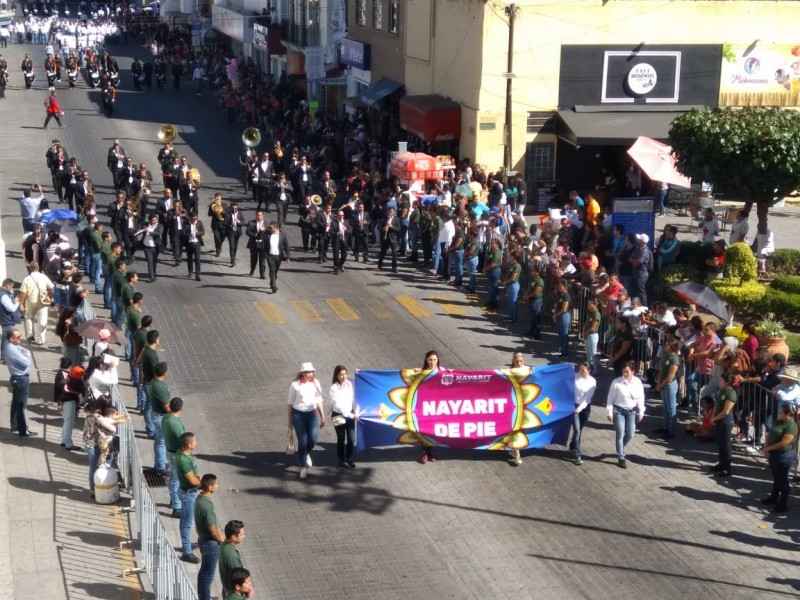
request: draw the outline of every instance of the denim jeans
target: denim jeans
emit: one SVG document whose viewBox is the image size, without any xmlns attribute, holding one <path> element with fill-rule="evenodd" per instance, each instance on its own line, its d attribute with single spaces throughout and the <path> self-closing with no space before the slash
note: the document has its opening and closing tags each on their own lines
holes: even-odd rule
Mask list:
<svg viewBox="0 0 800 600">
<path fill-rule="evenodd" d="M 476 290 L 477 280 L 477 273 L 479 261 L 479 258 L 476 254 L 468 259 L 468 272 L 469 278 L 468 291 L 474 292 Z"/>
<path fill-rule="evenodd" d="M 557 331 L 559 338 L 559 348 L 562 355 L 569 355 L 569 332 L 571 317 L 571 313 L 567 312 L 558 316 L 556 320 Z"/>
<path fill-rule="evenodd" d="M 573 415 L 573 436 L 569 446 L 575 458 L 581 458 L 581 449 L 580 445 L 582 430 L 590 415 L 591 409 L 591 405 L 587 405 L 582 412 Z"/>
<path fill-rule="evenodd" d="M 166 456 L 170 474 L 169 477 L 168 487 L 170 496 L 170 507 L 174 510 L 181 510 L 181 502 L 179 494 L 180 489 L 177 474 L 177 468 L 176 464 L 175 453 L 166 451 Z"/>
<path fill-rule="evenodd" d="M 63 403 L 62 408 L 62 414 L 63 418 L 61 442 L 66 448 L 72 448 L 73 444 L 72 439 L 75 420 L 77 409 L 77 401 L 68 401 Z"/>
<path fill-rule="evenodd" d="M 101 253 L 92 251 L 90 253 L 90 272 L 89 272 L 91 279 L 95 286 L 95 292 L 98 293 L 102 292 L 101 285 L 102 261 Z"/>
<path fill-rule="evenodd" d="M 408 250 L 410 254 L 410 258 L 416 259 L 418 255 L 418 243 L 420 230 L 418 225 L 414 224 L 409 226 L 408 231 Z"/>
<path fill-rule="evenodd" d="M 597 351 L 599 339 L 599 333 L 595 332 L 596 333 L 590 333 L 585 337 L 586 359 L 592 366 L 592 372 L 594 376 L 598 376 L 600 369 L 600 364 L 599 360 L 600 356 Z"/>
<path fill-rule="evenodd" d="M 432 241 L 433 257 L 432 270 L 438 271 L 440 264 L 442 256 L 442 244 L 441 244 L 434 240 Z"/>
<path fill-rule="evenodd" d="M 498 267 L 493 269 L 488 273 L 489 285 L 489 306 L 496 307 L 499 303 L 499 282 L 501 274 L 501 269 Z"/>
<path fill-rule="evenodd" d="M 95 446 L 86 446 L 84 447 L 89 460 L 89 488 L 93 493 L 95 489 L 94 478 L 95 472 L 97 471 L 99 458 L 99 449 Z"/>
<path fill-rule="evenodd" d="M 732 438 L 731 440 L 733 421 L 733 416 L 730 414 L 723 419 L 716 421 L 715 436 L 718 446 L 718 450 L 719 464 L 723 470 L 730 471 L 731 466 L 732 446 Z"/>
<path fill-rule="evenodd" d="M 181 514 L 179 523 L 182 551 L 183 554 L 192 554 L 191 537 L 191 531 L 194 525 L 194 504 L 199 492 L 197 488 L 190 488 L 188 491 L 180 490 L 179 495 L 181 510 Z"/>
<path fill-rule="evenodd" d="M 219 543 L 213 539 L 199 544 L 199 548 L 201 555 L 201 564 L 197 578 L 198 600 L 211 600 L 211 586 L 214 580 L 218 562 L 219 550 Z"/>
<path fill-rule="evenodd" d="M 159 413 L 153 413 L 151 408 L 151 420 L 154 427 L 154 431 L 155 435 L 154 440 L 154 468 L 158 470 L 164 470 L 166 466 L 166 450 L 163 437 L 162 422 L 163 415 Z"/>
<path fill-rule="evenodd" d="M 516 323 L 517 321 L 518 301 L 520 286 L 519 282 L 514 282 L 506 285 L 506 290 L 509 307 L 509 316 L 512 323 Z"/>
<path fill-rule="evenodd" d="M 317 442 L 319 430 L 319 425 L 318 414 L 316 410 L 304 412 L 292 409 L 292 421 L 297 440 L 298 458 L 301 467 L 305 467 L 309 452 L 313 449 Z"/>
<path fill-rule="evenodd" d="M 136 389 L 137 401 L 137 408 L 140 412 L 144 410 L 146 395 L 143 387 L 139 385 L 141 377 L 141 366 L 135 365 L 131 362 L 130 364 L 131 378 Z"/>
<path fill-rule="evenodd" d="M 613 421 L 616 437 L 616 452 L 619 460 L 625 460 L 625 447 L 635 434 L 637 409 L 625 409 L 615 406 L 613 409 Z"/>
<path fill-rule="evenodd" d="M 677 425 L 677 400 L 678 384 L 677 380 L 673 380 L 672 382 L 666 385 L 660 393 L 663 405 L 663 428 L 667 430 L 670 434 L 675 434 Z"/>
<path fill-rule="evenodd" d="M 665 203 L 670 190 L 665 190 L 661 189 L 663 190 L 659 190 L 657 199 L 658 203 L 658 212 L 660 215 L 664 215 L 666 211 Z"/>
<path fill-rule="evenodd" d="M 122 328 L 123 323 L 125 319 L 125 310 L 122 301 L 121 297 L 117 297 L 113 300 L 116 307 L 116 310 L 112 318 L 112 321 L 117 327 Z"/>
<path fill-rule="evenodd" d="M 454 276 L 456 285 L 462 285 L 464 269 L 463 268 L 463 260 L 464 250 L 457 250 L 451 254 L 450 265 L 450 274 Z"/>
<path fill-rule="evenodd" d="M 153 422 L 153 418 L 151 408 L 151 403 L 148 388 L 148 382 L 144 382 L 141 389 L 144 396 L 144 402 L 143 415 L 146 429 L 146 433 L 149 437 L 153 437 L 155 434 L 155 426 Z"/>
<path fill-rule="evenodd" d="M 772 451 L 769 455 L 769 464 L 773 477 L 773 484 L 770 497 L 776 501 L 776 505 L 780 507 L 786 507 L 788 497 L 790 489 L 789 475 L 795 458 L 795 451 L 792 449 L 785 452 L 780 452 Z"/>
<path fill-rule="evenodd" d="M 87 277 L 90 277 L 92 272 L 91 267 L 91 249 L 88 243 L 81 239 L 80 239 L 78 243 L 78 249 L 80 260 L 79 262 L 83 265 L 83 270 Z"/>
<path fill-rule="evenodd" d="M 11 376 L 12 398 L 11 402 L 12 428 L 15 423 L 19 434 L 25 434 L 28 429 L 25 414 L 28 400 L 30 383 L 30 378 L 28 374 L 20 376 Z"/>
<path fill-rule="evenodd" d="M 103 284 L 102 291 L 104 302 L 104 307 L 111 308 L 113 313 L 112 293 L 111 280 L 111 275 L 109 272 L 107 267 L 103 266 L 102 268 Z"/>
<path fill-rule="evenodd" d="M 543 298 L 540 298 L 529 301 L 529 308 L 531 319 L 529 334 L 536 336 L 539 336 L 541 329 L 541 314 L 543 303 Z"/>
<path fill-rule="evenodd" d="M 134 344 L 133 342 L 134 332 L 130 330 L 126 330 L 125 335 L 127 342 L 124 349 L 124 359 L 129 362 L 133 362 L 133 352 Z"/>
</svg>

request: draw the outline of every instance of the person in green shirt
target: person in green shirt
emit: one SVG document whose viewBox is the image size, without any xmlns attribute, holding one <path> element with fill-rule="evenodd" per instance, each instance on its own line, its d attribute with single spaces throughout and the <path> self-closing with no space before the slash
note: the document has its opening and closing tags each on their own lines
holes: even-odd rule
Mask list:
<svg viewBox="0 0 800 600">
<path fill-rule="evenodd" d="M 468 263 L 468 273 L 469 281 L 465 291 L 472 293 L 476 293 L 477 278 L 477 274 L 479 262 L 479 253 L 478 234 L 477 230 L 473 228 L 469 228 L 467 235 L 467 240 L 463 258 Z"/>
<path fill-rule="evenodd" d="M 254 591 L 250 571 L 242 567 L 233 569 L 231 573 L 232 591 L 224 600 L 245 600 L 252 597 Z"/>
<path fill-rule="evenodd" d="M 121 294 L 122 286 L 126 284 L 127 259 L 120 256 L 114 262 L 115 267 L 112 276 L 111 284 L 112 288 L 112 321 L 117 327 L 121 328 L 124 320 L 124 306 L 122 302 Z"/>
<path fill-rule="evenodd" d="M 180 490 L 179 495 L 181 503 L 180 521 L 179 525 L 182 549 L 181 560 L 195 565 L 201 561 L 192 551 L 191 532 L 194 523 L 194 506 L 202 483 L 198 473 L 197 463 L 193 453 L 197 443 L 195 435 L 190 432 L 186 432 L 179 437 L 181 448 L 175 455 L 176 471 Z"/>
<path fill-rule="evenodd" d="M 140 361 L 142 353 L 147 344 L 147 335 L 152 324 L 152 318 L 149 314 L 141 317 L 139 328 L 135 331 L 133 339 L 133 354 L 135 358 L 130 364 L 132 382 L 136 388 L 137 394 L 137 410 L 143 413 L 146 401 L 146 391 L 142 384 L 142 375 Z"/>
<path fill-rule="evenodd" d="M 109 258 L 112 254 L 111 245 L 111 233 L 107 231 L 103 231 L 101 237 L 100 253 L 101 261 L 101 273 L 103 280 L 103 285 L 102 290 L 104 302 L 104 308 L 110 309 L 111 303 L 111 272 L 108 267 Z"/>
<path fill-rule="evenodd" d="M 175 397 L 170 400 L 167 413 L 163 416 L 161 424 L 169 473 L 170 471 L 168 487 L 170 495 L 170 506 L 172 510 L 172 517 L 180 517 L 181 505 L 179 490 L 180 486 L 177 473 L 176 460 L 176 453 L 181 449 L 180 438 L 185 432 L 185 427 L 180 417 L 183 407 L 183 400 L 179 397 Z"/>
<path fill-rule="evenodd" d="M 223 590 L 223 599 L 229 598 L 233 591 L 233 587 L 232 574 L 234 569 L 240 569 L 244 567 L 239 545 L 245 538 L 245 533 L 244 522 L 237 520 L 232 520 L 227 523 L 224 530 L 225 536 L 225 542 L 222 543 L 219 550 L 219 570 L 220 578 Z"/>
<path fill-rule="evenodd" d="M 140 386 L 145 392 L 144 408 L 143 413 L 147 435 L 152 438 L 155 434 L 150 409 L 151 403 L 148 391 L 149 383 L 155 376 L 155 367 L 158 362 L 158 356 L 156 350 L 160 343 L 160 333 L 156 330 L 151 330 L 147 335 L 147 346 L 143 349 L 141 354 L 138 358 L 141 369 Z"/>
<path fill-rule="evenodd" d="M 541 339 L 541 315 L 543 304 L 544 281 L 541 275 L 541 266 L 539 261 L 534 261 L 530 268 L 530 281 L 526 293 L 525 300 L 528 304 L 531 317 L 531 321 L 528 334 L 537 340 Z"/>
<path fill-rule="evenodd" d="M 595 296 L 590 296 L 586 305 L 586 311 L 582 328 L 581 336 L 585 343 L 586 355 L 586 359 L 592 367 L 592 374 L 597 376 L 600 370 L 599 355 L 597 351 L 599 339 L 599 329 L 601 320 L 601 316 L 597 304 L 597 300 Z"/>
<path fill-rule="evenodd" d="M 722 477 L 729 477 L 731 472 L 733 409 L 737 401 L 737 392 L 730 386 L 734 376 L 729 372 L 720 375 L 719 380 L 718 390 L 714 398 L 715 402 L 714 413 L 712 420 L 716 428 L 716 438 L 718 445 L 718 463 L 711 468 L 715 475 Z"/>
<path fill-rule="evenodd" d="M 771 512 L 786 512 L 790 488 L 789 475 L 795 459 L 794 442 L 798 434 L 798 427 L 795 417 L 795 406 L 790 402 L 783 402 L 779 408 L 777 421 L 768 434 L 767 443 L 763 449 L 773 475 L 773 485 L 770 495 L 759 502 L 764 505 L 775 505 Z"/>
<path fill-rule="evenodd" d="M 420 232 L 423 257 L 423 267 L 429 267 L 431 263 L 433 251 L 432 243 L 436 241 L 431 232 L 432 222 L 431 210 L 428 206 L 423 204 L 421 209 L 420 226 Z"/>
<path fill-rule="evenodd" d="M 500 240 L 494 236 L 490 242 L 490 250 L 483 271 L 484 274 L 488 274 L 490 295 L 486 307 L 492 309 L 498 308 L 499 304 L 499 287 L 502 264 L 502 249 Z"/>
<path fill-rule="evenodd" d="M 450 275 L 454 274 L 454 286 L 459 289 L 463 283 L 463 262 L 466 240 L 466 236 L 463 228 L 456 219 L 456 232 L 447 250 L 448 254 L 448 273 L 445 274 L 445 280 L 449 281 Z"/>
<path fill-rule="evenodd" d="M 95 293 L 102 294 L 101 280 L 102 268 L 102 259 L 100 250 L 102 242 L 102 233 L 103 225 L 98 220 L 91 228 L 89 232 L 90 271 L 89 274 L 90 280 L 95 286 Z"/>
<path fill-rule="evenodd" d="M 125 333 L 129 347 L 126 351 L 126 355 L 129 355 L 129 360 L 132 364 L 136 359 L 134 339 L 135 333 L 140 326 L 141 320 L 141 308 L 144 295 L 140 292 L 135 292 L 132 297 L 130 303 L 125 308 L 125 316 L 126 328 Z"/>
<path fill-rule="evenodd" d="M 199 600 L 211 600 L 211 587 L 217 567 L 219 552 L 219 546 L 225 539 L 217 524 L 217 519 L 211 497 L 219 488 L 217 477 L 212 474 L 205 474 L 201 480 L 201 491 L 195 502 L 194 508 L 195 528 L 197 533 L 199 547 L 201 555 L 201 565 L 198 575 L 198 581 L 197 585 Z"/>
<path fill-rule="evenodd" d="M 134 271 L 126 271 L 125 275 L 126 283 L 120 286 L 120 292 L 121 304 L 123 311 L 129 306 L 132 301 L 133 296 L 135 292 L 135 287 L 138 281 L 138 274 Z"/>
<path fill-rule="evenodd" d="M 166 379 L 168 372 L 168 364 L 162 361 L 157 363 L 154 368 L 154 378 L 148 383 L 148 397 L 150 405 L 151 418 L 154 434 L 154 469 L 168 477 L 169 473 L 166 469 L 166 452 L 161 424 L 162 417 L 168 411 L 170 400 L 170 394 Z"/>
<path fill-rule="evenodd" d="M 560 355 L 563 359 L 569 356 L 569 331 L 571 319 L 571 298 L 568 292 L 568 285 L 566 280 L 562 279 L 557 282 L 557 296 L 553 310 L 553 320 L 556 325 L 559 338 L 559 343 Z"/>
<path fill-rule="evenodd" d="M 511 325 L 517 323 L 517 304 L 519 295 L 520 283 L 519 281 L 522 270 L 519 260 L 519 255 L 515 252 L 510 252 L 508 260 L 508 267 L 506 279 L 502 283 L 506 290 L 509 308 L 509 317 Z"/>
<path fill-rule="evenodd" d="M 616 324 L 617 330 L 614 336 L 611 346 L 611 355 L 610 359 L 615 376 L 621 376 L 623 365 L 629 360 L 634 340 L 630 322 L 625 318 L 620 316 L 616 320 Z"/>
<path fill-rule="evenodd" d="M 432 275 L 436 276 L 442 261 L 442 256 L 444 249 L 444 244 L 439 242 L 439 234 L 444 227 L 444 221 L 437 213 L 433 213 L 431 217 L 430 227 L 429 229 L 432 251 L 432 263 L 429 272 Z"/>
<path fill-rule="evenodd" d="M 661 362 L 656 391 L 660 393 L 664 409 L 663 420 L 663 427 L 655 431 L 664 435 L 666 439 L 674 439 L 677 426 L 677 402 L 678 382 L 677 375 L 681 362 L 678 352 L 678 341 L 672 338 L 665 342 L 663 351 L 665 356 Z"/>
</svg>

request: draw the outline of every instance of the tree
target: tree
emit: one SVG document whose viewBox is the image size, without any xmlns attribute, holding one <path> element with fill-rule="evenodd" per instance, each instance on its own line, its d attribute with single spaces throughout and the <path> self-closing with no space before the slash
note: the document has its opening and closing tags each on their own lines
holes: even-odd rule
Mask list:
<svg viewBox="0 0 800 600">
<path fill-rule="evenodd" d="M 768 209 L 778 200 L 800 188 L 800 112 L 773 107 L 747 107 L 743 108 L 719 108 L 708 110 L 694 110 L 678 117 L 672 123 L 669 136 L 677 159 L 677 167 L 680 172 L 695 179 L 709 182 L 727 194 L 741 195 L 747 199 L 749 208 L 755 202 L 758 216 L 758 232 L 764 235 L 767 231 Z"/>
</svg>

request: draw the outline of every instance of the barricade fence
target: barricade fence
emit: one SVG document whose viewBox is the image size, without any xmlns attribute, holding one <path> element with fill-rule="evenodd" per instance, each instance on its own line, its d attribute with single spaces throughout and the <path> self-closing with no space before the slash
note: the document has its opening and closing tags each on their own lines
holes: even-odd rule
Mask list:
<svg viewBox="0 0 800 600">
<path fill-rule="evenodd" d="M 139 526 L 139 538 L 142 564 L 140 568 L 125 571 L 122 575 L 129 575 L 143 572 L 147 574 L 158 600 L 196 600 L 198 596 L 182 564 L 179 560 L 163 524 L 155 501 L 143 474 L 143 465 L 138 453 L 133 427 L 129 425 L 119 428 L 119 450 L 117 456 L 117 465 L 125 489 L 133 497 L 133 505 Z M 117 386 L 111 386 L 111 398 L 119 414 L 124 415 L 128 413 Z"/>
</svg>

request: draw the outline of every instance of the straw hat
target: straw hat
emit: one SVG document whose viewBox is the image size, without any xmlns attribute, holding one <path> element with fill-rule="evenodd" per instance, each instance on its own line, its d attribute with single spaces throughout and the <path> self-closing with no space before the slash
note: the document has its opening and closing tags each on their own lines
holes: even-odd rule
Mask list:
<svg viewBox="0 0 800 600">
<path fill-rule="evenodd" d="M 800 373 L 794 368 L 790 367 L 786 367 L 780 375 L 779 377 L 782 379 L 787 379 L 796 382 L 800 383 Z"/>
</svg>

